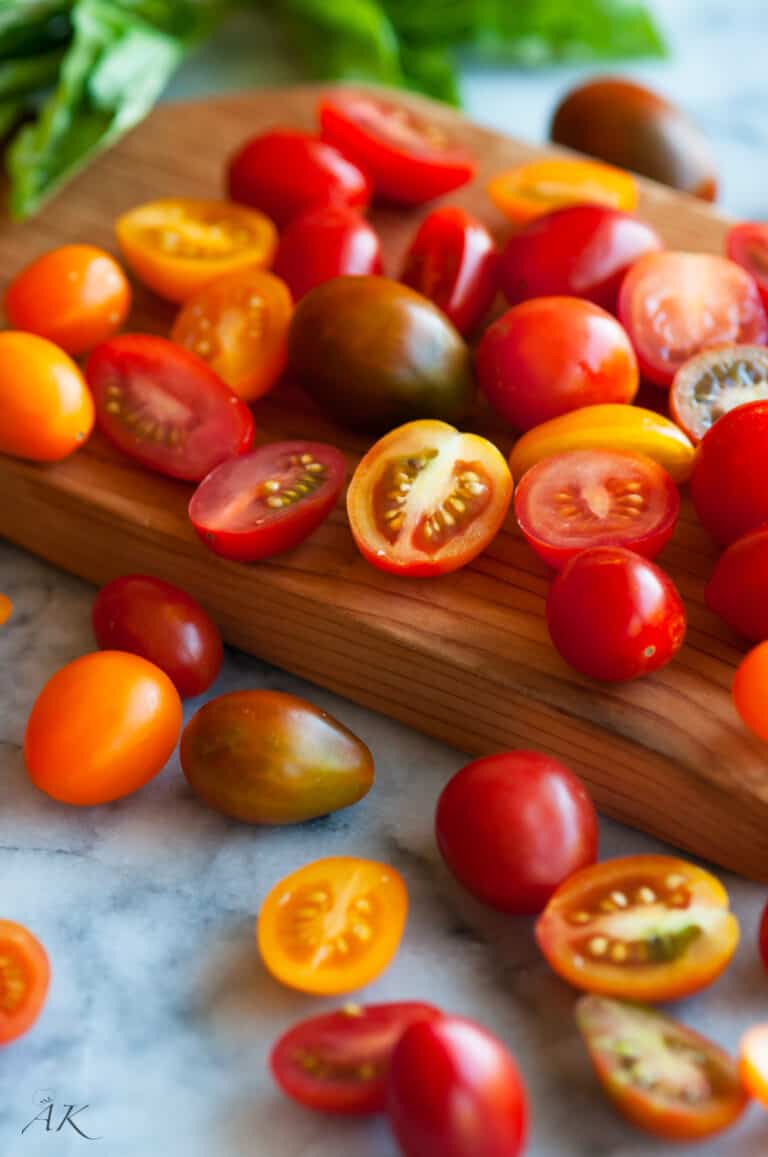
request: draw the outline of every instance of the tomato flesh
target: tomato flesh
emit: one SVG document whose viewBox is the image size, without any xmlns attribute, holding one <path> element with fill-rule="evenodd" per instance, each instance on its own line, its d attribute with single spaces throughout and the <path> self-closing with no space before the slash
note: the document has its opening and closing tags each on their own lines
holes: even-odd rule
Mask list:
<svg viewBox="0 0 768 1157">
<path fill-rule="evenodd" d="M 38 1018 L 46 999 L 50 978 L 50 968 L 47 955 L 42 945 L 32 933 L 18 923 L 0 919 L 0 1045 L 6 1045 L 28 1031 Z"/>
<path fill-rule="evenodd" d="M 768 602 L 763 595 L 768 588 L 768 528 L 761 528 L 738 539 L 721 554 L 705 591 L 706 604 L 726 622 L 730 628 L 756 643 L 768 640 Z"/>
<path fill-rule="evenodd" d="M 752 649 L 741 662 L 734 678 L 732 693 L 735 706 L 744 724 L 760 739 L 768 742 L 768 642 L 762 642 Z"/>
<path fill-rule="evenodd" d="M 747 271 L 755 280 L 764 305 L 768 310 L 768 224 L 761 222 L 742 222 L 731 227 L 727 235 L 725 244 L 727 256 Z"/>
<path fill-rule="evenodd" d="M 673 418 L 694 443 L 698 443 L 717 420 L 739 406 L 760 400 L 768 400 L 768 349 L 761 346 L 734 345 L 700 352 L 682 365 L 675 375 L 670 394 L 670 410 Z"/>
<path fill-rule="evenodd" d="M 715 540 L 726 546 L 768 522 L 768 472 L 764 467 L 768 453 L 768 401 L 759 401 L 740 406 L 721 417 L 703 438 L 696 457 L 691 478 L 691 495 L 698 518 Z"/>
<path fill-rule="evenodd" d="M 286 282 L 296 302 L 316 286 L 334 277 L 346 275 L 377 275 L 382 273 L 381 246 L 377 233 L 359 212 L 344 206 L 333 205 L 312 210 L 293 219 L 282 233 L 274 267 L 276 273 Z"/>
<path fill-rule="evenodd" d="M 494 176 L 487 186 L 487 192 L 491 200 L 502 213 L 516 223 L 525 222 L 557 209 L 576 204 L 590 203 L 621 210 L 633 210 L 637 202 L 637 185 L 632 175 L 609 165 L 587 160 L 564 158 L 544 158 L 529 162 Z"/>
</svg>

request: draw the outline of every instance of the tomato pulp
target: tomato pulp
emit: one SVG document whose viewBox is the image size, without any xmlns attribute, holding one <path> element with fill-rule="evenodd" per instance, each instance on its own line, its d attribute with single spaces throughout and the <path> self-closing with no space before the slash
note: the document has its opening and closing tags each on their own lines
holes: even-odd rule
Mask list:
<svg viewBox="0 0 768 1157">
<path fill-rule="evenodd" d="M 732 345 L 702 351 L 683 364 L 675 374 L 670 394 L 670 411 L 672 416 L 693 442 L 698 443 L 706 433 L 723 415 L 740 406 L 758 400 L 768 400 L 768 348 L 752 345 Z"/>
</svg>

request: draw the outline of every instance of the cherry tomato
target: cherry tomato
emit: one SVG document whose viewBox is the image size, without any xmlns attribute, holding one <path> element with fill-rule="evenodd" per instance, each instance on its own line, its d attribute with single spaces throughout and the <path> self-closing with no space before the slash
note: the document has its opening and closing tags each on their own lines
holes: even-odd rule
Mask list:
<svg viewBox="0 0 768 1157">
<path fill-rule="evenodd" d="M 35 461 L 55 461 L 67 457 L 88 439 L 94 423 L 94 408 L 92 398 L 80 371 L 68 355 L 47 340 L 36 335 L 14 331 L 0 332 L 0 452 Z"/>
<path fill-rule="evenodd" d="M 271 1051 L 270 1064 L 274 1078 L 285 1094 L 303 1106 L 320 1112 L 355 1115 L 382 1112 L 386 1106 L 387 1078 L 392 1051 L 405 1030 L 412 1023 L 438 1019 L 442 1014 L 431 1005 L 414 1002 L 362 1006 L 350 1004 L 337 1011 L 302 1021 L 282 1036 Z"/>
<path fill-rule="evenodd" d="M 0 1045 L 6 1045 L 28 1031 L 38 1018 L 46 999 L 50 978 L 50 968 L 47 955 L 42 945 L 32 933 L 18 923 L 0 919 Z"/>
<path fill-rule="evenodd" d="M 482 222 L 461 208 L 454 206 L 445 206 L 434 210 L 425 217 L 418 229 L 405 256 L 401 280 L 438 305 L 461 333 L 471 332 L 487 313 L 497 292 L 497 255 L 494 240 Z"/>
<path fill-rule="evenodd" d="M 685 362 L 675 374 L 670 395 L 670 411 L 674 419 L 694 443 L 698 443 L 717 420 L 732 409 L 756 400 L 768 400 L 768 348 L 752 345 L 734 345 L 705 350 Z"/>
<path fill-rule="evenodd" d="M 514 306 L 486 330 L 477 349 L 476 366 L 479 385 L 497 411 L 516 429 L 525 431 L 570 411 L 594 404 L 630 403 L 636 395 L 639 381 L 636 358 L 626 333 L 615 319 L 604 310 L 584 300 L 566 297 L 542 297 Z"/>
<path fill-rule="evenodd" d="M 352 857 L 333 857 L 312 862 L 281 880 L 269 893 L 260 910 L 257 932 L 259 948 L 266 967 L 275 978 L 293 989 L 320 995 L 336 995 L 358 989 L 372 982 L 390 963 L 398 949 L 406 921 L 408 901 L 405 883 L 397 871 L 389 865 Z"/>
<path fill-rule="evenodd" d="M 277 244 L 277 231 L 272 221 L 262 213 L 226 201 L 175 198 L 150 202 L 136 207 L 120 217 L 115 226 L 118 243 L 125 260 L 135 275 L 158 295 L 176 303 L 184 302 L 219 277 L 250 268 L 263 268 L 271 263 Z"/>
<path fill-rule="evenodd" d="M 525 1146 L 528 1116 L 526 1091 L 514 1060 L 502 1042 L 471 1021 L 456 1017 L 444 1017 L 430 1022 L 422 1021 L 408 1027 L 395 1047 L 390 1064 L 388 1099 L 388 1117 L 404 1157 L 482 1157 L 520 1157 Z"/>
<path fill-rule="evenodd" d="M 635 180 L 630 174 L 614 167 L 587 160 L 560 157 L 534 160 L 495 175 L 486 187 L 490 199 L 503 214 L 515 223 L 523 223 L 565 206 L 587 203 L 600 205 L 615 209 L 632 211 L 636 206 L 638 194 Z"/>
<path fill-rule="evenodd" d="M 750 651 L 740 664 L 735 674 L 732 693 L 736 708 L 743 722 L 758 738 L 768 741 L 768 642 L 762 642 Z"/>
<path fill-rule="evenodd" d="M 11 601 L 7 596 L 0 594 L 0 626 L 4 625 L 10 618 L 13 612 L 13 605 Z"/>
<path fill-rule="evenodd" d="M 536 926 L 536 940 L 553 970 L 577 989 L 652 1003 L 683 998 L 709 985 L 727 968 L 739 941 L 739 924 L 728 908 L 728 895 L 717 878 L 687 861 L 663 855 L 641 855 L 611 860 L 576 872 L 555 893 Z"/>
<path fill-rule="evenodd" d="M 444 131 L 433 122 L 425 120 L 404 106 L 365 93 L 340 90 L 327 95 L 318 103 L 322 137 L 358 164 L 371 178 L 376 196 L 399 204 L 419 205 L 457 189 L 473 178 L 475 164 Z"/>
<path fill-rule="evenodd" d="M 241 562 L 255 562 L 295 548 L 324 521 L 335 507 L 346 478 L 346 461 L 342 453 L 333 447 L 320 443 L 296 441 L 272 443 L 221 464 L 206 477 L 194 493 L 189 505 L 189 516 L 202 542 L 216 554 Z"/>
<path fill-rule="evenodd" d="M 531 547 L 545 562 L 559 570 L 582 550 L 597 546 L 622 546 L 653 559 L 671 538 L 679 515 L 680 499 L 677 487 L 664 469 L 647 456 L 614 450 L 592 449 L 570 451 L 544 459 L 528 471 L 519 483 L 515 497 L 515 512 L 522 532 Z"/>
<path fill-rule="evenodd" d="M 510 304 L 514 305 L 531 298 L 546 296 L 572 296 L 585 298 L 611 312 L 615 312 L 621 280 L 632 264 L 642 256 L 662 248 L 661 238 L 651 226 L 630 214 L 602 205 L 581 204 L 566 207 L 537 217 L 511 235 L 502 251 L 499 264 L 499 277 L 501 288 Z"/>
<path fill-rule="evenodd" d="M 320 283 L 342 275 L 381 275 L 382 268 L 380 239 L 373 228 L 358 211 L 345 206 L 330 205 L 310 210 L 292 219 L 282 234 L 275 262 L 275 271 L 287 284 L 296 301 Z"/>
<path fill-rule="evenodd" d="M 727 1128 L 741 1115 L 747 1104 L 735 1062 L 718 1046 L 687 1027 L 656 1010 L 632 1003 L 592 995 L 580 998 L 576 1010 L 577 1021 L 600 1083 L 621 1114 L 637 1127 L 656 1136 L 673 1141 L 701 1140 Z"/>
<path fill-rule="evenodd" d="M 294 218 L 307 211 L 333 204 L 343 204 L 354 208 L 365 209 L 370 199 L 371 189 L 369 179 L 351 156 L 310 134 L 294 129 L 275 129 L 249 138 L 230 159 L 227 172 L 229 196 L 234 200 L 262 211 L 282 229 Z"/>
<path fill-rule="evenodd" d="M 442 422 L 424 421 L 407 424 L 390 432 L 370 449 L 356 468 L 348 491 L 347 506 L 352 533 L 363 556 L 380 569 L 413 577 L 427 577 L 451 571 L 463 566 L 488 546 L 504 522 L 513 493 L 513 480 L 502 455 L 493 444 L 478 435 L 462 433 Z"/>
<path fill-rule="evenodd" d="M 137 791 L 164 767 L 176 745 L 182 722 L 182 710 L 178 692 L 166 674 L 144 658 L 119 651 L 101 651 L 82 656 L 60 669 L 40 692 L 28 720 L 24 744 L 25 761 L 32 782 L 51 797 L 66 804 L 87 805 L 107 803 Z"/>
<path fill-rule="evenodd" d="M 768 1109 L 768 1023 L 752 1027 L 741 1040 L 739 1054 L 739 1072 L 744 1089 L 764 1106 Z"/>
<path fill-rule="evenodd" d="M 705 591 L 706 604 L 735 631 L 755 642 L 768 641 L 768 600 L 764 597 L 768 586 L 768 528 L 763 527 L 736 540 L 720 557 Z"/>
<path fill-rule="evenodd" d="M 654 384 L 667 387 L 685 361 L 706 348 L 726 343 L 763 344 L 768 340 L 768 322 L 754 280 L 739 266 L 723 257 L 706 253 L 662 252 L 648 255 L 636 262 L 623 281 L 618 302 L 619 316 L 635 347 L 641 373 Z"/>
<path fill-rule="evenodd" d="M 450 780 L 439 798 L 436 816 L 437 841 L 442 856 L 457 879 L 478 899 L 500 910 L 516 914 L 540 913 L 559 884 L 576 870 L 596 861 L 598 832 L 596 812 L 582 783 L 561 762 L 533 751 L 514 751 L 482 758 L 468 764 Z"/>
<path fill-rule="evenodd" d="M 53 342 L 70 354 L 79 354 L 108 338 L 121 327 L 129 311 L 131 299 L 130 287 L 120 265 L 105 251 L 89 245 L 66 245 L 43 254 L 28 265 L 12 280 L 5 297 L 5 309 L 8 320 L 13 328 L 35 333 Z"/>
<path fill-rule="evenodd" d="M 116 446 L 143 466 L 178 479 L 198 482 L 222 461 L 246 452 L 253 442 L 254 426 L 250 410 L 201 359 L 162 338 L 143 334 L 123 335 L 102 344 L 90 354 L 85 375 L 94 397 L 98 426 Z"/>
<path fill-rule="evenodd" d="M 281 279 L 261 270 L 249 269 L 219 278 L 189 299 L 181 309 L 173 325 L 170 339 L 205 361 L 240 398 L 250 403 L 268 392 L 277 382 L 285 368 L 287 360 L 287 333 L 293 310 L 290 291 Z"/>
<path fill-rule="evenodd" d="M 374 765 L 369 749 L 351 732 L 331 716 L 302 699 L 274 690 L 233 691 L 203 705 L 183 730 L 180 754 L 182 770 L 194 792 L 213 808 L 244 822 L 263 824 L 288 824 L 301 823 L 355 804 L 367 794 L 374 782 Z"/>
<path fill-rule="evenodd" d="M 768 401 L 759 401 L 738 407 L 725 415 L 705 434 L 697 454 L 691 479 L 691 494 L 697 515 L 710 534 L 719 542 L 727 545 L 768 521 L 768 473 L 764 467 L 768 453 Z"/>
<path fill-rule="evenodd" d="M 100 590 L 94 602 L 92 616 L 95 636 L 100 649 L 125 651 L 141 656 L 158 666 L 172 681 L 182 697 L 196 696 L 207 690 L 218 676 L 223 659 L 222 640 L 217 627 L 202 606 L 181 589 L 153 577 L 142 575 L 127 575 L 113 580 Z"/>
<path fill-rule="evenodd" d="M 764 307 L 768 310 L 768 223 L 756 222 L 742 222 L 731 227 L 726 237 L 725 247 L 727 256 L 747 271 L 755 279 Z"/>
</svg>

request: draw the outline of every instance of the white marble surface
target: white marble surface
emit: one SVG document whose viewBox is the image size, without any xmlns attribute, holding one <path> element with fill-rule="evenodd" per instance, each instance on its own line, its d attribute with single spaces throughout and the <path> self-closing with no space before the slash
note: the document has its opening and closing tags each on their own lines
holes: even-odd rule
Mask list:
<svg viewBox="0 0 768 1157">
<path fill-rule="evenodd" d="M 377 760 L 377 787 L 366 800 L 347 812 L 291 830 L 252 830 L 204 809 L 189 793 L 175 758 L 158 779 L 135 797 L 104 808 L 70 811 L 32 790 L 24 773 L 20 746 L 27 713 L 40 686 L 59 666 L 92 646 L 89 622 L 92 588 L 0 543 L 0 589 L 12 597 L 17 613 L 0 634 L 0 915 L 25 922 L 40 935 L 50 952 L 54 977 L 49 1002 L 35 1031 L 0 1054 L 0 1154 L 4 1157 L 68 1157 L 91 1149 L 70 1126 L 49 1134 L 39 1122 L 20 1135 L 47 1095 L 55 1100 L 54 1129 L 69 1105 L 90 1106 L 75 1119 L 106 1157 L 394 1157 L 395 1150 L 383 1123 L 336 1123 L 301 1112 L 274 1092 L 264 1064 L 271 1043 L 292 1022 L 332 1004 L 295 995 L 271 982 L 260 965 L 252 936 L 261 898 L 278 878 L 301 863 L 326 854 L 358 854 L 390 860 L 405 874 L 413 907 L 403 947 L 390 970 L 364 993 L 364 999 L 424 998 L 478 1020 L 500 1034 L 517 1056 L 531 1092 L 533 1123 L 529 1157 L 662 1157 L 680 1152 L 636 1133 L 614 1116 L 595 1087 L 571 1020 L 573 994 L 552 976 L 533 943 L 530 921 L 507 919 L 478 906 L 454 885 L 437 857 L 432 834 L 433 807 L 441 785 L 464 761 L 463 755 L 238 653 L 230 653 L 216 691 L 264 686 L 302 693 L 335 714 L 370 744 Z M 711 135 L 726 173 L 725 202 L 736 213 L 759 214 L 768 208 L 764 3 L 680 0 L 658 5 L 675 54 L 669 61 L 632 70 L 689 105 Z M 768 983 L 755 954 L 756 925 L 766 890 L 735 879 L 726 880 L 743 925 L 743 944 L 730 970 L 716 986 L 680 1007 L 680 1016 L 732 1049 L 745 1026 L 768 1013 Z M 579 74 L 571 68 L 532 74 L 466 71 L 466 103 L 475 116 L 526 138 L 541 139 L 554 97 Z M 243 86 L 248 81 L 247 54 L 237 29 L 178 78 L 175 94 Z M 768 1151 L 768 1117 L 754 1108 L 733 1133 L 690 1150 L 703 1157 L 756 1157 Z M 606 821 L 601 834 L 602 856 L 654 850 L 658 844 Z"/>
</svg>

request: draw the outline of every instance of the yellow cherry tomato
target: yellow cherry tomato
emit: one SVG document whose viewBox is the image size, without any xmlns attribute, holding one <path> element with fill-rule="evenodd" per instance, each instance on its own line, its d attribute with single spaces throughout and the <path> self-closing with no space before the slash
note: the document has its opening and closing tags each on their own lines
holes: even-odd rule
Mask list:
<svg viewBox="0 0 768 1157">
<path fill-rule="evenodd" d="M 535 160 L 495 175 L 487 185 L 487 193 L 498 209 L 513 222 L 524 222 L 559 208 L 574 204 L 592 203 L 629 211 L 636 207 L 638 194 L 636 182 L 629 172 L 600 162 L 564 157 Z"/>
<path fill-rule="evenodd" d="M 30 333 L 5 331 L 0 334 L 0 452 L 31 461 L 49 462 L 61 460 L 83 445 L 91 433 L 94 421 L 94 402 L 80 369 L 64 351 L 46 339 Z"/>
</svg>

